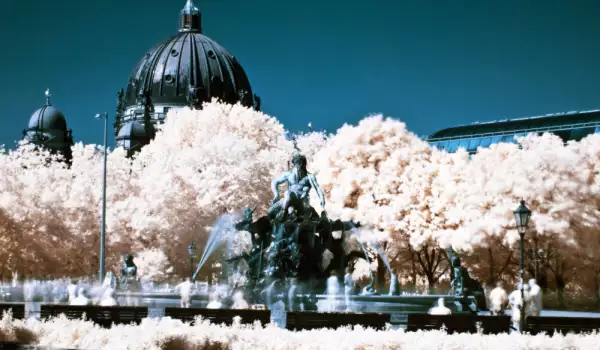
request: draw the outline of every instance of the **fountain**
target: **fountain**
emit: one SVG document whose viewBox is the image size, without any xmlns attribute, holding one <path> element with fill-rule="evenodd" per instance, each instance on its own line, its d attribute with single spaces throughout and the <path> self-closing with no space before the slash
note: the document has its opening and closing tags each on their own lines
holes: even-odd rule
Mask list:
<svg viewBox="0 0 600 350">
<path fill-rule="evenodd" d="M 325 211 L 318 214 L 308 201 L 308 193 L 311 188 L 315 189 L 323 206 L 324 199 L 314 176 L 306 171 L 306 157 L 296 153 L 292 160 L 294 168 L 273 181 L 274 200 L 270 204 L 267 214 L 254 220 L 253 216 L 255 209 L 244 208 L 243 217 L 228 231 L 247 231 L 251 234 L 252 246 L 248 251 L 226 259 L 227 264 L 245 261 L 248 267 L 244 284 L 230 286 L 230 295 L 237 291 L 243 291 L 250 304 L 264 305 L 268 308 L 283 304 L 286 310 L 325 310 L 331 307 L 316 304 L 333 305 L 339 304 L 336 299 L 346 298 L 345 304 L 351 304 L 354 310 L 364 312 L 391 312 L 396 321 L 405 319 L 408 312 L 425 312 L 434 305 L 441 296 L 448 299 L 453 312 L 476 312 L 482 305 L 474 293 L 455 293 L 451 296 L 439 295 L 401 295 L 397 277 L 391 269 L 389 261 L 379 245 L 374 245 L 390 274 L 391 281 L 388 295 L 379 295 L 373 287 L 375 279 L 371 270 L 369 284 L 358 294 L 339 293 L 340 285 L 336 282 L 340 280 L 353 258 L 364 258 L 370 262 L 365 246 L 357 231 L 361 224 L 350 221 L 331 220 Z M 343 246 L 347 239 L 356 239 L 361 251 L 345 252 Z M 278 184 L 288 182 L 288 190 L 283 199 L 278 196 Z M 456 276 L 470 282 L 466 275 L 462 271 Z M 342 231 L 341 235 L 334 237 L 333 232 Z M 224 301 L 224 305 L 231 304 Z"/>
<path fill-rule="evenodd" d="M 449 250 L 455 277 L 452 283 L 454 295 L 400 295 L 397 277 L 390 268 L 389 261 L 379 245 L 374 245 L 391 276 L 390 292 L 386 295 L 379 295 L 373 287 L 375 279 L 370 269 L 370 283 L 359 293 L 354 293 L 346 281 L 352 261 L 358 258 L 370 260 L 365 247 L 357 231 L 361 225 L 352 221 L 332 220 L 324 210 L 319 214 L 309 203 L 308 193 L 313 187 L 324 207 L 324 197 L 314 176 L 306 171 L 306 157 L 296 153 L 292 161 L 294 168 L 273 181 L 274 198 L 266 214 L 254 220 L 255 209 L 244 208 L 241 219 L 236 215 L 227 215 L 218 220 L 211 232 L 193 277 L 192 282 L 210 258 L 224 242 L 240 241 L 239 231 L 250 233 L 251 247 L 221 261 L 225 265 L 245 261 L 247 267 L 243 282 L 227 283 L 211 289 L 207 286 L 200 292 L 199 284 L 195 283 L 190 294 L 189 306 L 219 308 L 240 307 L 247 302 L 251 307 L 293 311 L 318 311 L 324 302 L 333 305 L 330 311 L 340 311 L 342 304 L 351 311 L 392 313 L 392 324 L 406 323 L 407 313 L 426 312 L 443 296 L 452 312 L 476 312 L 485 305 L 480 285 L 470 277 L 454 250 Z M 108 288 L 117 290 L 115 298 L 124 306 L 123 299 L 133 299 L 135 304 L 149 306 L 149 315 L 160 316 L 166 306 L 179 306 L 180 296 L 173 286 L 156 286 L 137 279 L 137 269 L 131 255 L 126 255 L 119 279 L 110 273 L 101 291 Z M 50 284 L 39 285 L 32 284 L 36 292 L 29 291 L 25 288 L 13 287 L 8 292 L 6 286 L 0 289 L 5 300 L 10 296 L 11 301 L 19 301 L 19 294 L 32 301 L 49 301 L 53 291 Z M 54 301 L 63 302 L 70 281 L 54 284 Z M 280 200 L 277 186 L 284 182 L 288 183 L 287 193 Z M 348 240 L 357 240 L 360 250 L 346 251 Z M 90 293 L 95 289 L 87 287 Z"/>
</svg>

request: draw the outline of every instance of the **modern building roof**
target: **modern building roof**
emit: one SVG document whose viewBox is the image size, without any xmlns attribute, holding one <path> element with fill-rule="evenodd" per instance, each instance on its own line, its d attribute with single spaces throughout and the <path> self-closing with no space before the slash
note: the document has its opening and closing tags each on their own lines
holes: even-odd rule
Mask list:
<svg viewBox="0 0 600 350">
<path fill-rule="evenodd" d="M 516 142 L 515 137 L 525 136 L 531 133 L 542 134 L 548 132 L 558 135 L 566 142 L 572 140 L 578 141 L 590 134 L 600 132 L 600 110 L 589 110 L 591 111 L 561 113 L 525 118 L 511 119 L 466 125 L 443 129 L 432 134 L 427 140 L 431 145 L 452 153 L 459 148 L 464 148 L 473 153 L 480 147 L 487 147 L 492 144 L 503 142 Z"/>
</svg>

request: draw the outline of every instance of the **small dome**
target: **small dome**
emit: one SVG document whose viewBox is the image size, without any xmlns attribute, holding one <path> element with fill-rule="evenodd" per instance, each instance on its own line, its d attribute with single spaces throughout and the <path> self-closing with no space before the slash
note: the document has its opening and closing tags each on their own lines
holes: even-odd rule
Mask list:
<svg viewBox="0 0 600 350">
<path fill-rule="evenodd" d="M 155 129 L 151 123 L 147 123 L 147 126 L 135 120 L 124 123 L 120 128 L 116 138 L 117 144 L 118 147 L 122 147 L 126 150 L 132 152 L 138 151 L 142 147 L 148 144 L 153 138 L 155 134 Z"/>
<path fill-rule="evenodd" d="M 135 139 L 148 138 L 153 137 L 155 133 L 155 129 L 151 123 L 148 124 L 148 127 L 146 127 L 140 122 L 134 120 L 126 123 L 121 127 L 119 131 L 117 136 L 117 140 L 124 139 Z"/>
<path fill-rule="evenodd" d="M 73 137 L 70 129 L 67 129 L 67 124 L 63 113 L 51 105 L 50 99 L 51 95 L 48 89 L 45 93 L 46 99 L 46 104 L 41 108 L 34 112 L 30 118 L 28 128 L 23 131 L 23 139 L 35 145 L 44 147 L 52 153 L 61 153 L 64 157 L 66 161 L 70 163 L 71 157 L 71 147 L 73 144 Z"/>
<path fill-rule="evenodd" d="M 63 113 L 56 108 L 50 105 L 46 105 L 41 108 L 37 110 L 31 115 L 28 126 L 29 129 L 48 130 L 56 130 L 67 131 L 67 126 L 66 121 Z"/>
</svg>

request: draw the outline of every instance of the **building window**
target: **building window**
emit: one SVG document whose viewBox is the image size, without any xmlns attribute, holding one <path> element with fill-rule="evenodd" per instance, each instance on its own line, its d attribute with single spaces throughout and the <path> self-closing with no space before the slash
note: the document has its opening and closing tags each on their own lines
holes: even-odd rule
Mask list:
<svg viewBox="0 0 600 350">
<path fill-rule="evenodd" d="M 480 139 L 480 143 L 479 147 L 489 147 L 492 142 L 491 143 L 492 139 L 489 137 L 485 137 Z"/>
<path fill-rule="evenodd" d="M 459 141 L 457 140 L 449 140 L 451 141 L 447 141 L 447 143 L 446 148 L 448 152 L 452 153 L 456 152 L 458 147 Z"/>
<path fill-rule="evenodd" d="M 491 144 L 496 144 L 502 142 L 502 136 L 498 136 L 500 135 L 491 137 Z"/>
<path fill-rule="evenodd" d="M 500 142 L 505 143 L 511 143 L 515 142 L 514 137 L 513 135 L 505 135 L 501 138 Z"/>
<path fill-rule="evenodd" d="M 467 149 L 470 152 L 476 152 L 481 140 L 478 138 L 474 138 L 470 140 L 469 145 Z"/>
</svg>

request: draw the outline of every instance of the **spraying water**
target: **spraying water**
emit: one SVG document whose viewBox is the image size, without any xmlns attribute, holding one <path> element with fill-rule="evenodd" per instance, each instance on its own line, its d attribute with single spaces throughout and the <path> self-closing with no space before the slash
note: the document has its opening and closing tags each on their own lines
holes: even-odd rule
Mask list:
<svg viewBox="0 0 600 350">
<path fill-rule="evenodd" d="M 375 244 L 373 244 L 378 254 L 381 258 L 385 265 L 389 273 L 393 275 L 393 273 L 391 269 L 389 261 L 382 248 L 378 241 L 373 243 Z"/>
<path fill-rule="evenodd" d="M 388 258 L 385 254 L 379 242 L 374 242 L 374 247 L 384 263 L 387 269 L 390 274 L 390 282 L 389 295 L 399 295 L 399 286 L 397 277 L 393 272 L 390 265 Z"/>
<path fill-rule="evenodd" d="M 374 280 L 374 276 L 370 268 L 369 269 L 370 279 L 370 283 L 363 290 L 361 294 L 374 294 L 375 292 L 373 288 Z M 355 228 L 351 228 L 352 232 L 356 235 L 357 239 L 365 257 L 366 262 L 370 261 L 368 257 L 368 255 L 360 236 L 359 237 L 358 230 Z"/>
<path fill-rule="evenodd" d="M 220 217 L 210 230 L 209 236 L 202 255 L 193 276 L 193 280 L 195 279 L 200 270 L 214 252 L 226 242 L 231 242 L 233 239 L 234 226 L 236 222 L 238 222 L 241 216 L 238 212 L 234 214 L 226 214 Z"/>
</svg>

